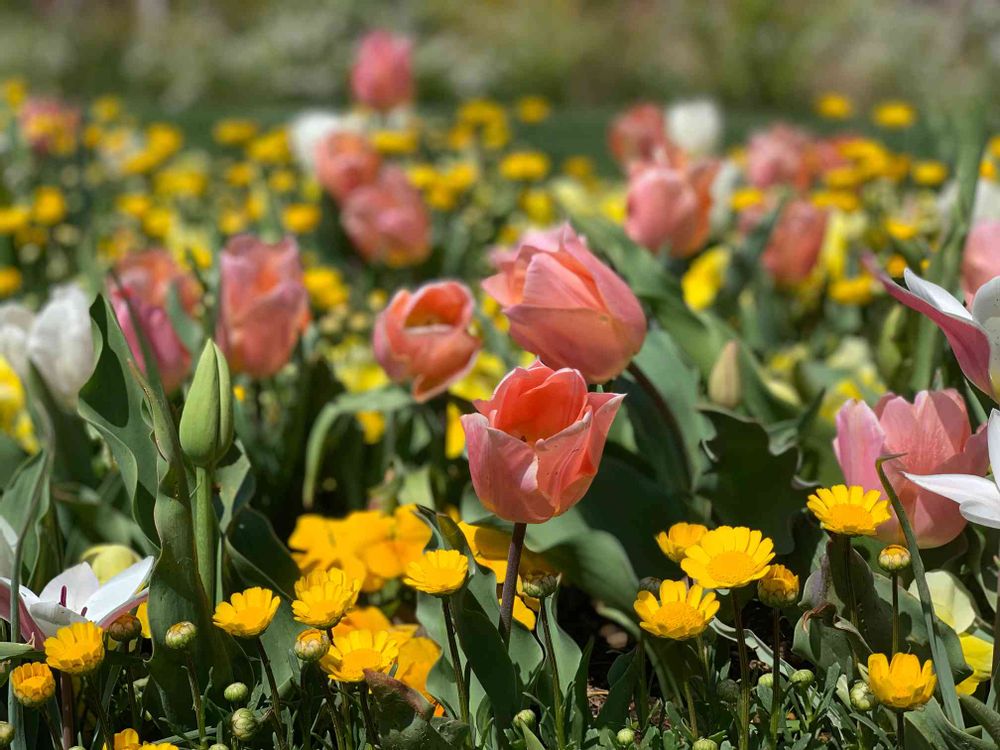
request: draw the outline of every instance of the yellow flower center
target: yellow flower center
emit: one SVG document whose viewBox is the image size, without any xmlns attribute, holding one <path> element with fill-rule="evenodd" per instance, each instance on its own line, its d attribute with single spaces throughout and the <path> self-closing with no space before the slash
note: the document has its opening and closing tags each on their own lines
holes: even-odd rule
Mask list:
<svg viewBox="0 0 1000 750">
<path fill-rule="evenodd" d="M 828 526 L 843 533 L 858 533 L 871 528 L 873 522 L 872 514 L 861 506 L 852 504 L 840 504 L 831 506 L 828 512 Z"/>
<path fill-rule="evenodd" d="M 343 654 L 340 671 L 346 675 L 357 674 L 362 674 L 365 669 L 378 670 L 382 656 L 375 649 L 363 648 Z"/>
<path fill-rule="evenodd" d="M 708 564 L 708 570 L 712 578 L 721 584 L 723 588 L 745 585 L 758 570 L 758 565 L 750 555 L 742 551 L 727 551 L 713 557 Z"/>
<path fill-rule="evenodd" d="M 699 611 L 684 602 L 669 602 L 662 605 L 655 615 L 655 620 L 673 632 L 679 634 L 687 633 L 700 630 L 704 622 L 704 618 Z"/>
<path fill-rule="evenodd" d="M 233 616 L 233 623 L 244 627 L 248 629 L 253 629 L 260 626 L 261 623 L 269 621 L 270 617 L 270 613 L 268 609 L 261 607 L 249 607 L 237 610 Z"/>
</svg>

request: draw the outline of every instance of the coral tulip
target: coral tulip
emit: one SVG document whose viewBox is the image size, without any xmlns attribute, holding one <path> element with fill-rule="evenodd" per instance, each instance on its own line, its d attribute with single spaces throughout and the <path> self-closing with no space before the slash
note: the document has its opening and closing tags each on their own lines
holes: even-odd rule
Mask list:
<svg viewBox="0 0 1000 750">
<path fill-rule="evenodd" d="M 412 69 L 412 43 L 408 38 L 381 30 L 370 32 L 362 40 L 351 73 L 351 89 L 356 100 L 375 109 L 385 111 L 412 100 L 414 88 Z"/>
</svg>

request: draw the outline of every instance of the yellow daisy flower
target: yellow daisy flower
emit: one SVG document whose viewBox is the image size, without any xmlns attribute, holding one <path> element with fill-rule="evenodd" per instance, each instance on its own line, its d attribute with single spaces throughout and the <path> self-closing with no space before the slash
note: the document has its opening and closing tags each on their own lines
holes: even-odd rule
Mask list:
<svg viewBox="0 0 1000 750">
<path fill-rule="evenodd" d="M 878 126 L 888 129 L 905 129 L 911 127 L 916 120 L 917 115 L 914 107 L 905 101 L 897 100 L 889 100 L 879 104 L 873 111 L 873 119 Z"/>
<path fill-rule="evenodd" d="M 114 734 L 113 740 L 114 746 L 113 750 L 139 750 L 140 747 L 148 747 L 148 745 L 142 745 L 138 734 L 136 730 L 129 728 Z M 106 748 L 105 744 L 103 747 Z"/>
<path fill-rule="evenodd" d="M 764 577 L 774 556 L 772 539 L 763 536 L 760 531 L 742 527 L 723 526 L 706 533 L 698 543 L 688 548 L 686 556 L 680 563 L 685 573 L 703 587 L 713 589 L 726 589 L 739 588 Z"/>
<path fill-rule="evenodd" d="M 799 577 L 784 565 L 776 564 L 771 566 L 767 574 L 758 581 L 758 597 L 762 603 L 769 607 L 778 608 L 791 606 L 797 601 L 799 592 Z"/>
<path fill-rule="evenodd" d="M 885 654 L 870 654 L 868 659 L 869 685 L 872 691 L 882 704 L 896 710 L 911 710 L 926 704 L 932 696 L 936 685 L 936 678 L 931 660 L 926 661 L 922 666 L 917 655 L 898 653 L 894 655 L 890 663 Z"/>
<path fill-rule="evenodd" d="M 353 630 L 344 637 L 336 637 L 327 655 L 320 661 L 320 665 L 327 673 L 331 679 L 343 682 L 360 682 L 364 680 L 364 670 L 370 670 L 387 673 L 397 661 L 399 653 L 398 645 L 387 631 Z"/>
<path fill-rule="evenodd" d="M 89 621 L 82 623 L 75 623 L 59 629 L 54 637 L 45 639 L 44 648 L 48 665 L 64 673 L 81 675 L 91 673 L 100 666 L 104 658 L 105 652 L 102 628 Z"/>
<path fill-rule="evenodd" d="M 515 151 L 504 157 L 499 166 L 499 170 L 502 177 L 510 181 L 531 182 L 543 179 L 548 173 L 550 166 L 549 158 L 545 154 L 535 151 Z"/>
<path fill-rule="evenodd" d="M 879 525 L 891 517 L 886 500 L 881 500 L 881 492 L 877 490 L 866 490 L 859 486 L 837 485 L 831 488 L 820 488 L 807 500 L 807 507 L 816 517 L 824 530 L 847 536 L 874 536 Z"/>
<path fill-rule="evenodd" d="M 253 587 L 241 592 L 234 593 L 229 601 L 220 602 L 216 607 L 213 619 L 214 624 L 231 635 L 246 638 L 255 638 L 267 629 L 278 609 L 280 601 L 271 590 L 260 587 Z"/>
<path fill-rule="evenodd" d="M 853 114 L 854 108 L 850 100 L 844 95 L 834 92 L 828 92 L 821 95 L 816 101 L 815 105 L 816 113 L 821 117 L 828 119 L 841 120 L 850 118 Z"/>
<path fill-rule="evenodd" d="M 361 587 L 361 580 L 349 579 L 342 569 L 332 568 L 326 571 L 316 570 L 299 579 L 295 585 L 296 598 L 291 604 L 295 620 L 314 627 L 326 629 L 335 626 L 356 603 Z"/>
<path fill-rule="evenodd" d="M 464 585 L 468 571 L 468 561 L 466 556 L 457 550 L 432 550 L 424 553 L 420 558 L 409 563 L 403 578 L 404 584 L 419 591 L 435 596 L 447 596 L 457 591 Z"/>
<path fill-rule="evenodd" d="M 640 624 L 643 629 L 655 636 L 675 640 L 685 640 L 702 634 L 719 609 L 719 604 L 714 593 L 705 593 L 703 588 L 696 584 L 689 587 L 685 581 L 664 580 L 661 585 L 659 599 L 646 589 L 639 592 L 633 606 L 640 619 Z"/>
<path fill-rule="evenodd" d="M 675 563 L 679 563 L 685 557 L 687 549 L 693 545 L 698 543 L 708 531 L 707 527 L 700 524 L 690 524 L 683 521 L 672 525 L 667 531 L 661 531 L 655 538 L 658 545 L 662 552 Z"/>
<path fill-rule="evenodd" d="M 15 668 L 10 675 L 10 682 L 14 695 L 22 705 L 33 708 L 43 706 L 55 693 L 55 681 L 51 669 L 46 664 L 39 662 L 27 662 Z"/>
</svg>

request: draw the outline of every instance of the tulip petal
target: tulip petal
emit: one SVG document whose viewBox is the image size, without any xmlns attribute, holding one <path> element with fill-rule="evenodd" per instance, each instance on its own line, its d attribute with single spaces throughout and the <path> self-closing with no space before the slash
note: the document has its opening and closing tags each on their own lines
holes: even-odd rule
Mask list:
<svg viewBox="0 0 1000 750">
<path fill-rule="evenodd" d="M 1000 490 L 995 482 L 982 477 L 958 474 L 920 475 L 904 473 L 906 478 L 922 488 L 958 503 L 963 516 L 970 521 L 993 528 L 1000 528 Z"/>
<path fill-rule="evenodd" d="M 89 563 L 81 563 L 61 573 L 49 581 L 39 595 L 39 600 L 58 603 L 78 612 L 86 605 L 88 600 L 99 588 L 100 584 Z"/>
<path fill-rule="evenodd" d="M 20 600 L 19 613 L 21 635 L 26 642 L 33 642 L 39 648 L 46 636 L 34 621 L 29 608 L 39 602 L 39 598 L 22 584 L 19 588 Z M 9 623 L 11 616 L 11 581 L 7 578 L 0 578 L 0 619 Z"/>
<path fill-rule="evenodd" d="M 98 622 L 104 619 L 110 613 L 135 596 L 139 590 L 145 586 L 151 573 L 154 557 L 146 557 L 110 579 L 97 590 L 86 602 L 88 620 Z"/>
</svg>

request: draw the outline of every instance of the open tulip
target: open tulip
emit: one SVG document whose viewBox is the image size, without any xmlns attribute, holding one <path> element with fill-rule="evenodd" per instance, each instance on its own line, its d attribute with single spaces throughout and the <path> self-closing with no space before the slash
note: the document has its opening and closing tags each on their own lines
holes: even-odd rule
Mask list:
<svg viewBox="0 0 1000 750">
<path fill-rule="evenodd" d="M 761 258 L 763 265 L 779 286 L 793 286 L 806 280 L 816 265 L 822 249 L 828 221 L 828 212 L 806 200 L 795 200 L 784 206 L 778 218 Z"/>
<path fill-rule="evenodd" d="M 414 87 L 412 68 L 412 43 L 408 38 L 378 29 L 368 34 L 362 40 L 351 73 L 351 88 L 355 99 L 361 103 L 378 110 L 385 111 L 412 100 Z"/>
<path fill-rule="evenodd" d="M 882 456 L 903 454 L 884 466 L 887 477 L 902 503 L 921 548 L 933 548 L 947 543 L 961 533 L 966 523 L 956 504 L 908 479 L 911 474 L 962 473 L 983 475 L 987 465 L 986 433 L 984 429 L 972 433 L 965 405 L 957 391 L 949 389 L 941 391 L 921 391 L 912 403 L 892 394 L 885 395 L 873 409 L 863 402 L 850 400 L 841 408 L 836 417 L 837 433 L 834 443 L 834 450 L 847 482 L 870 490 L 882 490 L 876 470 L 875 461 Z M 878 535 L 883 541 L 898 542 L 903 538 L 895 515 L 878 527 Z"/>
<path fill-rule="evenodd" d="M 413 293 L 405 289 L 397 292 L 389 304 L 378 316 L 373 333 L 375 357 L 390 377 L 397 382 L 412 381 L 412 394 L 417 401 L 424 401 L 446 390 L 450 384 L 461 378 L 472 368 L 480 347 L 480 341 L 469 332 L 474 306 L 472 295 L 465 285 L 454 281 L 441 281 L 426 284 Z"/>
<path fill-rule="evenodd" d="M 963 253 L 961 268 L 961 286 L 967 305 L 972 305 L 976 292 L 988 282 L 1000 275 L 1000 220 L 984 220 L 975 224 L 968 235 Z"/>
<path fill-rule="evenodd" d="M 667 145 L 666 124 L 663 110 L 660 106 L 650 103 L 641 103 L 633 106 L 616 117 L 611 124 L 608 131 L 608 146 L 616 161 L 625 168 L 634 161 L 645 161 L 652 158 Z"/>
<path fill-rule="evenodd" d="M 364 135 L 350 131 L 331 132 L 317 144 L 314 159 L 317 180 L 335 201 L 342 202 L 358 187 L 375 182 L 381 165 L 381 157 Z"/>
<path fill-rule="evenodd" d="M 807 189 L 813 177 L 814 167 L 812 152 L 813 144 L 811 137 L 802 130 L 780 123 L 767 130 L 756 133 L 750 138 L 747 154 L 747 176 L 750 183 L 757 188 L 765 188 L 775 185 L 789 185 L 799 190 Z"/>
<path fill-rule="evenodd" d="M 476 493 L 486 508 L 501 518 L 516 523 L 540 523 L 566 512 L 584 496 L 597 472 L 607 435 L 624 395 L 588 392 L 586 381 L 580 373 L 571 369 L 554 370 L 538 362 L 526 369 L 517 367 L 502 380 L 489 400 L 474 402 L 478 412 L 461 417 L 466 436 L 471 476 Z"/>
<path fill-rule="evenodd" d="M 287 237 L 276 244 L 269 244 L 250 235 L 242 235 L 230 239 L 223 251 L 220 262 L 220 296 L 216 335 L 217 342 L 235 373 L 246 373 L 255 378 L 271 377 L 287 363 L 300 335 L 309 323 L 308 295 L 304 285 L 298 247 L 293 237 Z"/>
<path fill-rule="evenodd" d="M 552 367 L 578 369 L 590 383 L 606 382 L 620 373 L 640 349 L 645 338 L 646 320 L 640 304 L 626 283 L 592 254 L 583 239 L 567 225 L 562 228 L 558 246 L 546 241 L 537 245 L 523 243 L 513 257 L 500 258 L 500 272 L 482 281 L 484 290 L 500 303 L 511 324 L 510 334 L 518 344 Z"/>
<path fill-rule="evenodd" d="M 377 181 L 353 190 L 342 207 L 341 221 L 345 231 L 358 251 L 368 262 L 385 264 L 398 267 L 417 264 L 426 259 L 430 252 L 430 219 L 421 194 L 412 186 L 404 173 L 395 167 L 383 169 Z"/>
</svg>

